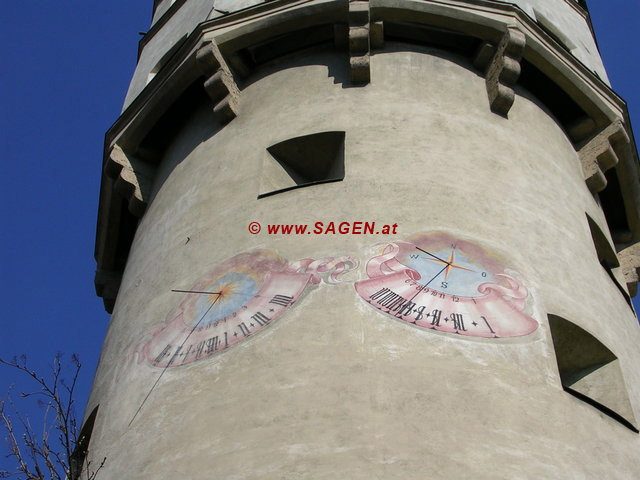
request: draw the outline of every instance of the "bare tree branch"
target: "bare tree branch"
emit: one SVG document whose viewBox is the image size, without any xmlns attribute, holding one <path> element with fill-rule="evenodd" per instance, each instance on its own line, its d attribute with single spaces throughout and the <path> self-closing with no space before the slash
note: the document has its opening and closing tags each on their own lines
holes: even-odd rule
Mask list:
<svg viewBox="0 0 640 480">
<path fill-rule="evenodd" d="M 72 355 L 68 374 L 65 379 L 66 368 L 63 364 L 61 354 L 56 354 L 51 365 L 51 374 L 49 380 L 39 374 L 28 365 L 26 356 L 14 357 L 10 362 L 0 358 L 0 364 L 16 369 L 32 379 L 37 389 L 29 392 L 21 392 L 18 396 L 24 399 L 34 398 L 44 411 L 41 432 L 36 434 L 29 419 L 20 414 L 13 401 L 11 389 L 7 393 L 6 400 L 0 400 L 0 423 L 6 434 L 7 458 L 14 458 L 16 471 L 0 470 L 0 479 L 19 478 L 30 480 L 78 480 L 83 471 L 87 480 L 95 480 L 98 473 L 104 465 L 106 458 L 94 469 L 87 457 L 88 437 L 80 439 L 75 412 L 75 401 L 74 397 L 81 367 L 81 363 L 76 355 Z"/>
</svg>

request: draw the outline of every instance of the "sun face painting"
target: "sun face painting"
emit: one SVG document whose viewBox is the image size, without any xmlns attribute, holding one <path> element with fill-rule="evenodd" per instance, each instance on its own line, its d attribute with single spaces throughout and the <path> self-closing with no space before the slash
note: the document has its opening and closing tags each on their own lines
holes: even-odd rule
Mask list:
<svg viewBox="0 0 640 480">
<path fill-rule="evenodd" d="M 223 275 L 206 287 L 204 291 L 212 293 L 201 294 L 194 306 L 194 311 L 191 322 L 191 327 L 212 325 L 232 314 L 242 307 L 249 300 L 256 295 L 259 289 L 258 281 L 261 280 L 243 272 L 230 272 Z"/>
</svg>

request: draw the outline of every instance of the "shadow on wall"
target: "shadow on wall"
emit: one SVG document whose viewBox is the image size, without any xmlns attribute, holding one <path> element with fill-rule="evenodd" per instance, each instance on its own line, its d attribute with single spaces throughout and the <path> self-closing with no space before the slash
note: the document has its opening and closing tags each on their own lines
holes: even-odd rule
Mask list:
<svg viewBox="0 0 640 480">
<path fill-rule="evenodd" d="M 225 126 L 216 119 L 210 99 L 202 87 L 202 82 L 197 81 L 189 88 L 162 117 L 143 142 L 143 146 L 161 153 L 158 168 L 148 203 L 151 204 L 157 193 L 175 168 L 194 150 L 201 144 L 206 142 L 220 131 Z"/>
</svg>

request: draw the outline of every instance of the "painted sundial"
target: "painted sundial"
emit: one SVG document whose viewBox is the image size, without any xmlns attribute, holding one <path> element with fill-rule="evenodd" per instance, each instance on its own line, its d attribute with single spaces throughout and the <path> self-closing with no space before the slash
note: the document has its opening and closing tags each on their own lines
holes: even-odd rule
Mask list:
<svg viewBox="0 0 640 480">
<path fill-rule="evenodd" d="M 323 277 L 330 283 L 337 282 L 339 275 L 356 266 L 358 262 L 350 257 L 328 258 L 319 260 L 305 259 L 290 263 L 267 249 L 238 255 L 218 265 L 188 289 L 174 289 L 172 293 L 179 299 L 179 306 L 168 315 L 167 320 L 163 323 L 142 342 L 138 358 L 158 367 L 175 367 L 192 363 L 220 353 L 267 328 L 289 309 L 293 307 L 307 287 L 319 283 Z"/>
<path fill-rule="evenodd" d="M 528 291 L 514 273 L 510 271 L 497 254 L 469 240 L 457 238 L 447 232 L 427 232 L 386 244 L 379 254 L 370 259 L 366 266 L 367 280 L 356 282 L 355 287 L 359 295 L 372 307 L 383 313 L 421 328 L 459 335 L 489 338 L 518 337 L 528 335 L 537 329 L 538 323 L 525 312 Z"/>
</svg>

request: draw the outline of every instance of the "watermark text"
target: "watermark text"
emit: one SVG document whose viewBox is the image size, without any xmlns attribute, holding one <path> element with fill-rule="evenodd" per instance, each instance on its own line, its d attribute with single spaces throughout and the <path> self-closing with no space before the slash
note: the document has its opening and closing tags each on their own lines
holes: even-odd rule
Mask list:
<svg viewBox="0 0 640 480">
<path fill-rule="evenodd" d="M 313 224 L 268 224 L 266 228 L 266 233 L 270 235 L 377 235 L 381 234 L 386 235 L 391 234 L 396 236 L 397 232 L 398 224 L 377 224 L 375 221 L 371 222 L 364 221 L 346 222 L 335 222 L 316 222 Z M 258 234 L 262 229 L 261 225 L 257 222 L 251 222 L 248 228 L 251 234 Z"/>
</svg>

